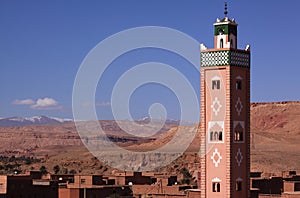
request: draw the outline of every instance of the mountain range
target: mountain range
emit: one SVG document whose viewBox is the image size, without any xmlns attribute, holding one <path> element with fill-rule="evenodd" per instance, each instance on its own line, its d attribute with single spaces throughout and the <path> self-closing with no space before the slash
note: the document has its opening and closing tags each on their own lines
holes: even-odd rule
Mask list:
<svg viewBox="0 0 300 198">
<path fill-rule="evenodd" d="M 14 127 L 18 126 L 37 125 L 46 125 L 61 124 L 69 122 L 73 122 L 73 120 L 72 119 L 60 118 L 44 116 L 40 116 L 26 117 L 21 117 L 17 116 L 5 118 L 0 118 L 0 127 Z M 167 118 L 164 123 L 167 125 L 194 125 L 195 123 L 184 121 L 180 122 L 179 120 L 171 119 Z M 150 123 L 151 119 L 151 118 L 147 116 L 135 121 L 140 124 L 145 124 Z M 152 119 L 153 123 L 159 123 L 163 122 L 163 120 L 157 119 Z"/>
<path fill-rule="evenodd" d="M 102 162 L 98 161 L 86 148 L 81 138 L 78 133 L 73 121 L 61 119 L 53 119 L 57 124 L 43 124 L 12 127 L 0 127 L 0 137 L 1 143 L 0 152 L 0 156 L 24 156 L 43 158 L 41 163 L 26 165 L 22 165 L 22 170 L 29 170 L 33 167 L 37 170 L 42 165 L 46 166 L 50 171 L 57 164 L 63 167 L 67 167 L 81 173 L 90 174 L 108 172 L 113 170 L 107 166 L 104 166 Z M 286 170 L 300 170 L 300 149 L 299 145 L 300 139 L 300 102 L 275 102 L 271 103 L 252 103 L 250 109 L 250 116 L 251 120 L 250 124 L 251 146 L 251 171 L 269 173 L 273 175 L 281 175 L 281 171 Z M 145 138 L 136 137 L 123 131 L 119 126 L 117 122 L 112 120 L 104 120 L 99 121 L 108 139 L 123 149 L 139 152 L 154 150 L 161 147 L 170 142 L 179 129 L 183 129 L 187 134 L 194 126 L 179 126 L 173 125 L 164 126 L 163 129 L 153 136 Z M 199 133 L 197 133 L 192 143 L 183 156 L 178 159 L 168 166 L 163 168 L 160 172 L 165 172 L 169 174 L 178 174 L 182 168 L 186 168 L 195 174 L 199 168 L 199 153 L 201 138 Z M 131 132 L 136 132 L 136 126 L 130 121 L 122 121 L 123 126 Z M 141 133 L 146 133 L 156 127 L 155 125 L 145 125 Z M 36 123 L 41 123 L 43 119 L 40 115 L 39 119 L 28 118 L 22 122 L 36 121 Z M 20 124 L 23 120 L 15 118 L 7 119 L 14 124 Z M 135 122 L 143 125 L 149 121 L 146 117 Z M 136 161 L 132 159 L 124 158 L 125 161 L 132 162 Z M 5 119 L 0 119 L 3 125 Z"/>
<path fill-rule="evenodd" d="M 52 117 L 42 116 L 25 117 L 19 117 L 15 116 L 15 117 L 4 118 L 0 118 L 0 127 L 9 127 L 18 126 L 35 125 L 39 125 L 60 124 L 73 121 L 71 120 L 73 119 L 64 119 Z"/>
</svg>

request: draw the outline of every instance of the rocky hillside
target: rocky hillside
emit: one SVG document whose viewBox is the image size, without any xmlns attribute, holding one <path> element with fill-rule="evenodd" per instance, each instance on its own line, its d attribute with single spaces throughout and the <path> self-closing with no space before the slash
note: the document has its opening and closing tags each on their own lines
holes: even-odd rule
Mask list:
<svg viewBox="0 0 300 198">
<path fill-rule="evenodd" d="M 76 130 L 74 123 L 70 122 L 56 125 L 23 126 L 15 127 L 0 127 L 0 136 L 1 142 L 0 151 L 0 155 L 5 156 L 9 156 L 13 155 L 18 156 L 33 156 L 44 159 L 40 163 L 20 166 L 23 169 L 28 169 L 37 168 L 43 164 L 51 172 L 54 165 L 58 165 L 84 173 L 100 173 L 112 171 L 111 167 L 105 166 L 91 155 L 84 146 Z M 280 174 L 280 171 L 291 169 L 300 170 L 300 149 L 299 145 L 300 139 L 300 102 L 281 102 L 277 103 L 251 103 L 251 171 L 262 171 L 270 173 Z M 101 125 L 110 139 L 120 146 L 129 150 L 137 150 L 141 151 L 152 150 L 160 147 L 170 141 L 179 128 L 188 131 L 193 130 L 194 126 L 166 126 L 156 135 L 149 138 L 140 139 L 125 133 L 118 127 L 114 121 L 101 121 Z M 195 171 L 199 169 L 199 157 L 198 155 L 200 138 L 197 134 L 187 153 L 168 166 L 159 171 L 178 174 L 183 167 L 188 168 L 195 176 Z M 128 127 L 133 130 L 129 122 Z"/>
<path fill-rule="evenodd" d="M 257 171 L 261 171 L 273 173 L 278 173 L 282 170 L 295 169 L 300 171 L 300 149 L 299 145 L 300 139 L 300 102 L 281 102 L 277 103 L 253 103 L 251 106 L 251 129 L 252 137 L 251 148 L 252 170 Z"/>
</svg>

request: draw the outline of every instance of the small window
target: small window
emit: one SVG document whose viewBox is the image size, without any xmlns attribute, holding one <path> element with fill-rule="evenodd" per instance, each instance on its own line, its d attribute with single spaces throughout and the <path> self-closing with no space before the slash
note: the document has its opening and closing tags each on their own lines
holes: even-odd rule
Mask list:
<svg viewBox="0 0 300 198">
<path fill-rule="evenodd" d="M 221 141 L 222 141 L 222 131 L 219 132 L 218 140 Z"/>
<path fill-rule="evenodd" d="M 242 191 L 242 181 L 236 181 L 236 191 Z"/>
<path fill-rule="evenodd" d="M 237 80 L 236 83 L 236 90 L 241 90 L 242 88 L 242 84 L 241 80 Z"/>
<path fill-rule="evenodd" d="M 212 185 L 212 191 L 215 192 L 220 192 L 220 183 L 218 182 L 213 182 Z"/>
<path fill-rule="evenodd" d="M 0 189 L 4 188 L 3 187 L 3 183 L 0 183 Z"/>
<path fill-rule="evenodd" d="M 214 142 L 223 141 L 223 135 L 222 131 L 216 132 L 218 131 L 213 132 L 212 130 L 209 134 L 209 137 L 210 141 Z"/>
<path fill-rule="evenodd" d="M 215 141 L 215 139 L 214 132 L 212 130 L 209 134 L 209 137 L 210 141 Z"/>
<path fill-rule="evenodd" d="M 84 179 L 82 179 L 80 180 L 81 184 L 85 184 L 86 180 Z"/>
<path fill-rule="evenodd" d="M 220 80 L 213 80 L 212 83 L 212 87 L 213 91 L 215 89 L 220 89 Z"/>
<path fill-rule="evenodd" d="M 224 43 L 223 39 L 220 39 L 220 48 L 223 48 L 224 47 Z"/>
<path fill-rule="evenodd" d="M 234 136 L 234 140 L 237 141 L 243 141 L 243 131 L 237 130 L 235 130 Z"/>
<path fill-rule="evenodd" d="M 219 136 L 218 132 L 214 132 L 214 138 L 215 142 L 217 140 L 219 140 Z"/>
<path fill-rule="evenodd" d="M 213 141 L 214 140 L 213 136 L 213 132 L 210 132 L 210 141 Z"/>
</svg>

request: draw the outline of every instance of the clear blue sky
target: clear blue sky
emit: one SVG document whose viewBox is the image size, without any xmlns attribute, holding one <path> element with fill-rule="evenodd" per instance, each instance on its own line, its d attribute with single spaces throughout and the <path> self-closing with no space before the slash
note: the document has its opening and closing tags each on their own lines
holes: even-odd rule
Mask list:
<svg viewBox="0 0 300 198">
<path fill-rule="evenodd" d="M 0 5 L 0 22 L 1 26 L 0 35 L 0 117 L 44 115 L 66 118 L 72 118 L 72 91 L 74 79 L 81 63 L 89 51 L 102 40 L 109 36 L 125 29 L 143 26 L 163 26 L 179 30 L 189 35 L 209 47 L 213 47 L 213 24 L 217 18 L 223 18 L 223 1 L 219 0 L 202 1 L 196 0 L 187 1 L 167 0 L 159 0 L 143 1 L 138 0 L 118 1 L 114 0 L 104 1 L 10 1 L 1 0 Z M 245 1 L 236 1 L 229 1 L 229 18 L 234 17 L 239 25 L 239 48 L 244 48 L 246 44 L 250 44 L 252 53 L 251 76 L 251 102 L 258 102 L 299 100 L 300 70 L 299 58 L 300 54 L 300 40 L 298 34 L 300 30 L 299 10 L 300 2 L 295 0 L 279 1 L 263 1 L 259 0 Z M 97 91 L 96 95 L 97 109 L 100 119 L 111 119 L 110 106 L 110 94 L 112 86 L 119 76 L 133 65 L 147 61 L 165 62 L 176 65 L 189 79 L 195 89 L 199 90 L 199 74 L 183 60 L 171 53 L 146 49 L 126 54 L 112 64 Z M 168 117 L 177 118 L 178 110 L 178 101 L 170 91 L 158 85 L 145 85 L 134 93 L 131 103 L 133 117 L 137 118 L 147 115 L 149 106 L 154 102 L 160 102 L 165 105 L 168 111 Z"/>
</svg>

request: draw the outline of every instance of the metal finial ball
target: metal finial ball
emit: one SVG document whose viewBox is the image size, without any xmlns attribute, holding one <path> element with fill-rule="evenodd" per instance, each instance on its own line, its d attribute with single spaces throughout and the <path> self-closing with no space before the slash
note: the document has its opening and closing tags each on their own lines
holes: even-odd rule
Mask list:
<svg viewBox="0 0 300 198">
<path fill-rule="evenodd" d="M 225 4 L 225 8 L 224 12 L 225 16 L 228 14 L 227 7 L 227 2 L 223 3 Z"/>
</svg>

